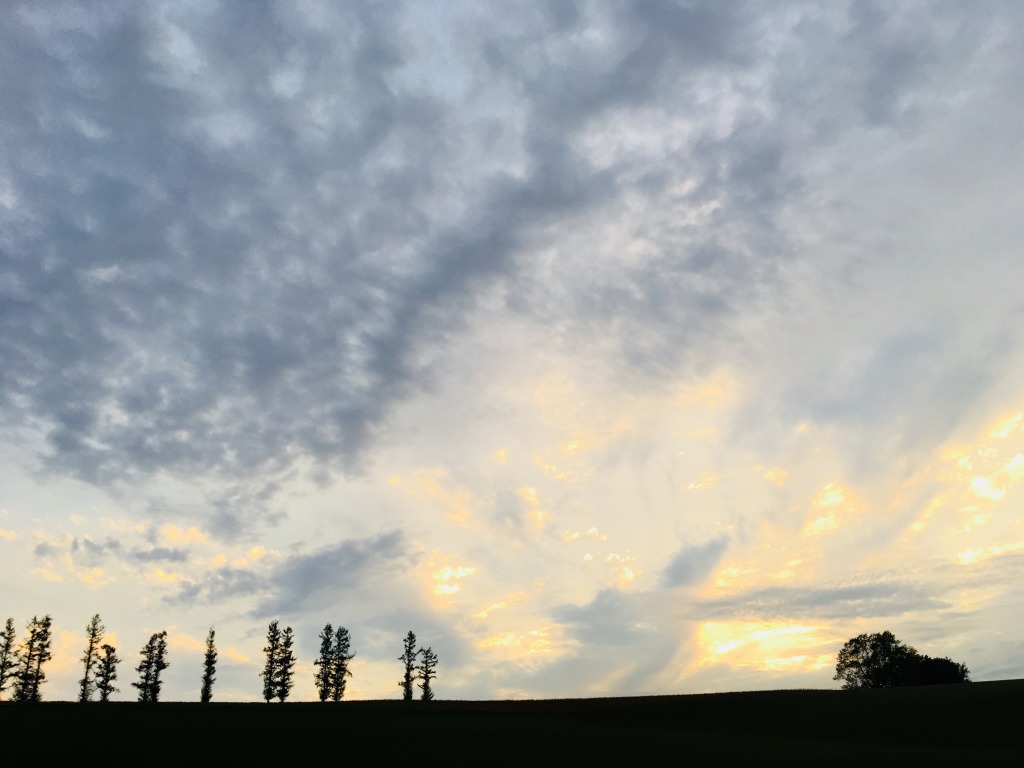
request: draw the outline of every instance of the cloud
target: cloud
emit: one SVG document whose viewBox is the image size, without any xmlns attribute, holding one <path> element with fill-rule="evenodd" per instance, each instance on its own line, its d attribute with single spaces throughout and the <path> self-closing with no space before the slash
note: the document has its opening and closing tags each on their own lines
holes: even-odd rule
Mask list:
<svg viewBox="0 0 1024 768">
<path fill-rule="evenodd" d="M 11 77 L 0 95 L 8 121 L 4 258 L 5 315 L 0 401 L 9 420 L 45 424 L 49 467 L 104 485 L 162 471 L 230 477 L 285 472 L 303 456 L 331 471 L 358 471 L 393 407 L 429 382 L 431 349 L 466 321 L 486 286 L 516 285 L 509 308 L 541 321 L 558 305 L 570 310 L 551 320 L 596 339 L 641 377 L 666 375 L 716 354 L 738 314 L 755 309 L 767 285 L 785 293 L 781 268 L 793 256 L 779 218 L 805 185 L 802 160 L 854 131 L 896 125 L 912 131 L 916 96 L 963 62 L 943 57 L 943 26 L 914 9 L 890 15 L 855 4 L 846 17 L 837 9 L 760 16 L 747 7 L 653 2 L 626 7 L 598 4 L 564 13 L 525 6 L 494 28 L 487 8 L 463 9 L 467 44 L 454 51 L 447 91 L 412 74 L 434 53 L 411 33 L 424 9 L 336 7 L 242 9 L 227 3 L 206 10 L 113 7 L 100 14 L 46 14 L 28 3 L 14 6 L 2 41 Z M 854 98 L 834 101 L 846 118 L 815 130 L 806 118 L 831 119 L 807 94 L 829 94 L 838 80 Z M 800 50 L 822 65 L 792 70 L 771 67 Z M 561 252 L 547 270 L 533 259 L 538 247 Z M 221 511 L 220 528 L 237 533 L 238 513 Z M 721 100 L 707 101 L 707 88 L 720 89 Z M 747 98 L 762 77 L 761 99 Z"/>
<path fill-rule="evenodd" d="M 130 559 L 140 562 L 184 562 L 188 560 L 189 554 L 187 550 L 181 548 L 153 547 L 146 550 L 137 549 L 128 554 Z"/>
<path fill-rule="evenodd" d="M 722 536 L 701 545 L 681 548 L 672 558 L 662 572 L 662 584 L 667 587 L 688 586 L 698 585 L 708 578 L 724 554 L 728 546 L 728 537 Z"/>
<path fill-rule="evenodd" d="M 369 538 L 343 541 L 337 545 L 306 555 L 295 555 L 288 558 L 275 568 L 270 578 L 271 593 L 258 604 L 253 613 L 260 616 L 269 616 L 313 609 L 343 599 L 355 589 L 365 588 L 367 579 L 395 570 L 401 570 L 409 563 L 410 549 L 402 532 L 396 530 Z"/>
<path fill-rule="evenodd" d="M 701 601 L 695 607 L 699 615 L 706 619 L 756 617 L 764 619 L 793 618 L 853 619 L 859 617 L 892 617 L 918 611 L 941 611 L 951 608 L 952 604 L 936 594 L 940 587 L 879 581 L 852 585 L 831 585 L 820 587 L 790 586 L 775 586 L 753 589 L 727 597 Z"/>
<path fill-rule="evenodd" d="M 210 571 L 201 577 L 183 580 L 176 593 L 164 599 L 170 605 L 193 605 L 199 603 L 217 604 L 239 597 L 247 598 L 258 597 L 270 590 L 270 581 L 265 574 L 254 573 L 250 570 L 242 568 L 225 567 Z"/>
<path fill-rule="evenodd" d="M 238 617 L 286 616 L 311 637 L 326 608 L 344 605 L 365 631 L 368 652 L 386 660 L 392 633 L 419 623 L 466 663 L 464 692 L 493 679 L 521 690 L 642 691 L 679 682 L 698 620 L 752 626 L 804 616 L 853 623 L 865 618 L 970 615 L 944 578 L 909 574 L 925 558 L 978 560 L 958 577 L 1012 559 L 1017 447 L 990 466 L 975 456 L 962 495 L 924 465 L 997 413 L 1018 413 L 1024 314 L 1018 283 L 1023 52 L 1016 38 L 1024 8 L 1008 3 L 972 8 L 919 3 L 511 2 L 438 3 L 122 4 L 86 9 L 8 2 L 0 35 L 0 102 L 0 460 L 5 506 L 41 529 L 21 568 L 81 588 L 70 572 L 132 603 L 144 588 L 203 622 L 223 602 L 236 601 Z M 417 568 L 434 551 L 459 553 L 455 565 L 478 569 L 443 606 L 426 606 Z M 484 633 L 498 644 L 559 648 L 526 682 L 485 668 Z M 809 501 L 830 482 L 857 503 L 817 513 Z M 680 396 L 704 382 L 727 381 L 727 398 L 685 404 Z M 524 589 L 532 599 L 479 620 L 472 614 Z M 131 518 L 143 527 L 88 527 L 101 513 Z M 409 491 L 405 497 L 384 486 L 392 475 Z"/>
</svg>

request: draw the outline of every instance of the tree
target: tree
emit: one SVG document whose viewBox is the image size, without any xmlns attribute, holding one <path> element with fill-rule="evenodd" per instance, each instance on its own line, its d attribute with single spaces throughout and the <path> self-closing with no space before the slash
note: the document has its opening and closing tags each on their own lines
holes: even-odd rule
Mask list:
<svg viewBox="0 0 1024 768">
<path fill-rule="evenodd" d="M 21 702 L 41 702 L 41 684 L 46 679 L 41 666 L 52 658 L 51 647 L 51 631 L 52 621 L 50 615 L 45 615 L 42 620 L 34 616 L 27 626 L 28 635 L 19 650 L 18 657 L 18 668 L 15 674 L 14 700 Z"/>
<path fill-rule="evenodd" d="M 898 641 L 891 632 L 886 631 L 878 634 L 862 634 L 847 641 L 838 654 L 834 679 L 843 681 L 843 689 L 868 688 L 881 688 L 950 682 L 969 682 L 969 674 L 966 666 L 952 662 L 948 659 L 935 659 L 919 654 L 917 650 Z"/>
<path fill-rule="evenodd" d="M 217 657 L 217 652 L 214 644 L 215 632 L 213 626 L 209 630 L 206 642 L 206 647 L 204 659 L 204 669 L 201 688 L 201 703 L 209 703 L 212 699 L 212 689 L 215 678 L 215 668 Z"/>
<path fill-rule="evenodd" d="M 914 684 L 919 685 L 949 684 L 970 682 L 969 671 L 965 664 L 953 662 L 949 657 L 935 658 L 928 656 L 922 656 L 917 665 Z"/>
<path fill-rule="evenodd" d="M 131 684 L 139 690 L 139 702 L 157 703 L 162 685 L 160 678 L 161 674 L 170 664 L 166 661 L 167 649 L 167 631 L 162 631 L 152 635 L 149 641 L 145 644 L 140 652 L 142 659 L 136 669 L 140 675 L 139 681 Z"/>
<path fill-rule="evenodd" d="M 438 660 L 437 654 L 433 652 L 431 647 L 427 647 L 418 651 L 423 658 L 417 669 L 420 678 L 423 682 L 418 685 L 422 691 L 421 699 L 425 701 L 433 700 L 433 693 L 431 687 L 431 680 L 436 677 L 436 667 Z"/>
<path fill-rule="evenodd" d="M 343 698 L 348 677 L 352 675 L 348 664 L 355 655 L 349 652 L 351 643 L 349 631 L 344 627 L 340 627 L 335 631 L 329 622 L 319 636 L 321 641 L 320 656 L 314 663 L 318 668 L 315 679 L 320 701 L 339 701 Z"/>
<path fill-rule="evenodd" d="M 333 645 L 334 631 L 331 624 L 327 623 L 319 636 L 321 641 L 320 654 L 314 665 L 318 668 L 315 674 L 315 683 L 321 703 L 327 700 L 331 694 L 333 671 Z"/>
<path fill-rule="evenodd" d="M 17 650 L 15 644 L 16 635 L 12 618 L 7 618 L 4 632 L 0 632 L 0 701 L 4 691 L 14 677 L 14 671 L 17 666 Z"/>
<path fill-rule="evenodd" d="M 111 692 L 119 692 L 118 688 L 114 687 L 113 681 L 117 679 L 116 666 L 121 660 L 116 654 L 116 648 L 105 643 L 102 647 L 103 654 L 99 656 L 96 677 L 96 689 L 100 695 L 100 702 L 108 702 Z"/>
<path fill-rule="evenodd" d="M 349 668 L 349 662 L 355 657 L 355 653 L 350 653 L 351 641 L 349 631 L 344 627 L 339 627 L 335 635 L 331 653 L 333 667 L 330 681 L 331 697 L 332 701 L 337 702 L 344 697 L 347 680 L 345 679 L 353 674 Z"/>
<path fill-rule="evenodd" d="M 291 627 L 280 630 L 278 621 L 274 620 L 268 627 L 267 645 L 264 649 L 267 659 L 262 676 L 264 683 L 263 691 L 264 699 L 268 704 L 274 697 L 283 703 L 289 694 L 293 685 L 294 666 L 296 662 L 292 649 L 294 641 L 293 631 Z"/>
<path fill-rule="evenodd" d="M 268 703 L 276 696 L 276 672 L 281 651 L 281 634 L 278 621 L 274 620 L 268 625 L 267 644 L 263 649 L 266 655 L 266 662 L 262 676 L 264 684 L 263 689 L 264 700 Z"/>
<path fill-rule="evenodd" d="M 93 680 L 93 669 L 97 663 L 99 650 L 106 629 L 100 622 L 100 616 L 97 614 L 92 617 L 86 628 L 86 638 L 87 642 L 85 654 L 81 659 L 84 665 L 83 677 L 80 682 L 79 701 L 83 703 L 90 701 L 95 690 L 95 684 Z"/>
<path fill-rule="evenodd" d="M 294 641 L 292 628 L 287 626 L 281 635 L 280 653 L 275 678 L 275 694 L 281 704 L 286 700 L 293 686 L 294 667 L 296 662 L 292 649 Z"/>
<path fill-rule="evenodd" d="M 416 649 L 416 637 L 412 631 L 409 631 L 404 641 L 403 654 L 397 659 L 403 662 L 404 666 L 404 678 L 398 684 L 403 690 L 403 700 L 410 701 L 413 699 L 413 683 L 415 678 L 417 650 Z"/>
</svg>

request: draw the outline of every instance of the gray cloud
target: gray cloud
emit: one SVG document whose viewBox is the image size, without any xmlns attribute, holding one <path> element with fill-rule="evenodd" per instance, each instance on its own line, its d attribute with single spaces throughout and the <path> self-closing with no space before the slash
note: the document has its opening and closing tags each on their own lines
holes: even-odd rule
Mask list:
<svg viewBox="0 0 1024 768">
<path fill-rule="evenodd" d="M 153 547 L 149 549 L 138 549 L 131 552 L 128 556 L 131 559 L 140 562 L 176 562 L 180 563 L 188 560 L 188 551 L 180 548 L 157 547 Z"/>
<path fill-rule="evenodd" d="M 410 550 L 401 531 L 391 531 L 371 538 L 344 541 L 337 545 L 309 554 L 291 556 L 276 567 L 270 577 L 270 593 L 254 608 L 253 615 L 262 617 L 296 613 L 342 602 L 357 588 L 366 588 L 367 581 L 395 570 L 403 570 L 409 562 Z"/>
<path fill-rule="evenodd" d="M 748 354 L 736 324 L 785 301 L 801 235 L 790 219 L 794 207 L 830 205 L 813 185 L 817 166 L 849 151 L 845 142 L 874 130 L 908 143 L 926 127 L 919 114 L 949 88 L 949 75 L 979 60 L 1013 9 L 976 15 L 950 8 L 945 20 L 914 6 L 898 10 L 861 3 L 816 10 L 743 4 L 648 2 L 501 6 L 502 25 L 494 25 L 495 7 L 474 4 L 454 11 L 461 37 L 441 41 L 451 55 L 433 81 L 416 74 L 441 63 L 418 15 L 433 12 L 418 5 L 210 6 L 203 12 L 132 5 L 52 14 L 30 2 L 12 5 L 0 41 L 5 78 L 0 95 L 5 121 L 0 253 L 0 405 L 8 425 L 44 424 L 49 469 L 109 486 L 164 471 L 179 477 L 214 477 L 226 487 L 258 474 L 270 494 L 254 504 L 213 492 L 207 500 L 216 530 L 227 537 L 274 517 L 274 481 L 308 458 L 319 473 L 358 472 L 396 404 L 429 386 L 435 352 L 463 327 L 485 288 L 504 288 L 506 310 L 545 323 L 566 346 L 608 356 L 621 375 L 640 387 Z M 884 352 L 864 391 L 920 373 L 950 373 L 958 382 L 932 394 L 942 417 L 916 409 L 907 426 L 936 431 L 956 418 L 959 392 L 985 384 L 985 371 L 946 362 L 886 364 Z M 621 137 L 665 125 L 673 133 L 654 150 L 621 142 Z M 857 409 L 843 393 L 820 409 Z"/>
<path fill-rule="evenodd" d="M 311 610 L 320 610 L 333 604 L 357 602 L 356 591 L 369 588 L 371 582 L 403 569 L 411 555 L 401 531 L 392 531 L 368 538 L 344 540 L 332 546 L 309 553 L 289 556 L 268 570 L 227 567 L 211 569 L 199 578 L 186 580 L 166 601 L 171 604 L 212 603 L 238 598 L 249 598 L 257 606 L 250 611 L 250 617 L 260 619 L 279 616 L 298 617 Z"/>
<path fill-rule="evenodd" d="M 270 587 L 270 581 L 266 576 L 241 568 L 225 567 L 208 572 L 200 579 L 191 579 L 183 583 L 175 594 L 164 601 L 172 605 L 188 605 L 200 602 L 214 604 L 240 597 L 255 597 L 267 592 Z"/>
<path fill-rule="evenodd" d="M 831 619 L 845 619 L 875 617 L 892 617 L 917 611 L 939 611 L 951 608 L 951 604 L 937 595 L 941 587 L 879 581 L 853 585 L 831 585 L 818 588 L 777 586 L 751 590 L 729 597 L 698 602 L 694 607 L 698 614 L 705 619 L 756 617 L 766 619 L 813 617 Z"/>
<path fill-rule="evenodd" d="M 662 572 L 662 584 L 667 587 L 692 586 L 702 583 L 711 573 L 727 549 L 729 539 L 723 535 L 702 545 L 683 547 L 674 555 Z"/>
<path fill-rule="evenodd" d="M 675 610 L 667 612 L 652 593 L 625 593 L 615 589 L 601 590 L 588 604 L 559 606 L 551 612 L 553 618 L 565 626 L 570 636 L 580 644 L 573 653 L 548 665 L 540 672 L 529 677 L 529 687 L 548 693 L 560 690 L 586 691 L 594 682 L 614 674 L 618 679 L 616 690 L 629 694 L 650 693 L 658 690 L 658 677 L 688 644 L 680 636 L 681 619 Z"/>
</svg>

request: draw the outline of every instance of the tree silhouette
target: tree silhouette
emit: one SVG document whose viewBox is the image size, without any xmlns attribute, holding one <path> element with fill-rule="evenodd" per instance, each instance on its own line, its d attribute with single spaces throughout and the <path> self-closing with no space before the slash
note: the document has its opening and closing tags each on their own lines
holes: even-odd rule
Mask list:
<svg viewBox="0 0 1024 768">
<path fill-rule="evenodd" d="M 404 663 L 404 675 L 402 680 L 397 684 L 403 689 L 403 700 L 410 701 L 413 699 L 413 683 L 415 678 L 417 650 L 416 649 L 416 635 L 410 630 L 404 640 L 403 653 L 398 659 Z"/>
<path fill-rule="evenodd" d="M 264 684 L 263 689 L 264 700 L 268 703 L 275 697 L 276 689 L 277 670 L 281 651 L 281 634 L 278 621 L 274 620 L 268 625 L 267 644 L 263 649 L 266 655 L 266 662 L 262 676 Z"/>
<path fill-rule="evenodd" d="M 315 683 L 321 703 L 328 700 L 332 691 L 333 666 L 333 645 L 334 631 L 331 624 L 327 623 L 319 636 L 321 642 L 319 658 L 314 661 L 314 666 L 318 667 L 315 676 Z"/>
<path fill-rule="evenodd" d="M 206 642 L 206 647 L 204 659 L 204 669 L 201 688 L 201 703 L 209 703 L 212 699 L 212 689 L 215 678 L 215 668 L 217 657 L 217 652 L 214 644 L 215 632 L 213 626 L 209 630 Z"/>
<path fill-rule="evenodd" d="M 349 665 L 350 660 L 355 657 L 355 653 L 350 653 L 351 641 L 349 631 L 344 627 L 339 627 L 334 637 L 334 643 L 331 650 L 332 668 L 330 683 L 331 699 L 335 702 L 340 701 L 344 696 L 347 681 L 346 678 L 352 675 Z"/>
<path fill-rule="evenodd" d="M 928 656 L 922 656 L 917 666 L 914 684 L 921 685 L 948 684 L 970 682 L 969 671 L 965 664 L 955 662 L 947 657 L 935 658 Z"/>
<path fill-rule="evenodd" d="M 315 681 L 320 701 L 339 701 L 343 698 L 348 677 L 352 674 L 348 666 L 354 654 L 349 653 L 351 644 L 349 631 L 344 627 L 339 627 L 336 633 L 328 622 L 319 636 L 321 641 L 320 657 L 313 663 L 319 668 L 315 675 Z"/>
<path fill-rule="evenodd" d="M 139 681 L 130 684 L 139 690 L 139 702 L 157 703 L 162 685 L 160 677 L 162 672 L 170 665 L 166 660 L 167 650 L 167 632 L 163 631 L 152 635 L 149 641 L 145 644 L 140 652 L 142 659 L 136 669 L 140 675 Z"/>
<path fill-rule="evenodd" d="M 102 647 L 103 654 L 99 656 L 96 677 L 96 689 L 100 695 L 100 702 L 108 702 L 111 692 L 119 692 L 119 689 L 113 686 L 113 681 L 117 679 L 116 666 L 121 660 L 116 654 L 116 648 L 105 643 Z"/>
<path fill-rule="evenodd" d="M 0 700 L 2 700 L 4 691 L 12 680 L 17 666 L 17 650 L 15 646 L 16 635 L 12 618 L 7 618 L 4 631 L 0 633 Z"/>
<path fill-rule="evenodd" d="M 51 631 L 52 621 L 50 615 L 45 615 L 42 620 L 34 616 L 27 626 L 28 634 L 18 653 L 18 668 L 15 675 L 14 700 L 21 702 L 41 702 L 41 684 L 46 679 L 41 666 L 52 658 L 51 647 Z"/>
<path fill-rule="evenodd" d="M 106 628 L 101 624 L 99 613 L 92 617 L 86 628 L 86 637 L 87 643 L 85 653 L 81 660 L 84 665 L 83 677 L 80 682 L 79 702 L 86 702 L 90 701 L 95 690 L 95 684 L 93 680 L 93 669 L 97 663 L 99 650 Z"/>
<path fill-rule="evenodd" d="M 290 693 L 293 686 L 294 667 L 296 662 L 292 649 L 294 641 L 292 628 L 287 626 L 281 635 L 280 652 L 275 678 L 275 694 L 281 704 L 285 701 Z"/>
<path fill-rule="evenodd" d="M 291 627 L 280 630 L 278 621 L 274 620 L 268 627 L 267 645 L 264 649 L 267 659 L 262 676 L 264 683 L 263 691 L 264 699 L 268 704 L 274 697 L 283 703 L 287 698 L 293 686 L 294 667 L 296 662 L 292 649 L 294 641 L 293 631 Z"/>
<path fill-rule="evenodd" d="M 969 671 L 965 665 L 955 663 L 948 659 L 935 659 L 919 654 L 917 650 L 898 641 L 891 632 L 886 631 L 878 634 L 862 634 L 848 640 L 838 654 L 834 679 L 843 681 L 843 689 L 870 688 L 882 688 L 940 683 L 969 682 Z"/>
<path fill-rule="evenodd" d="M 431 682 L 436 676 L 436 666 L 439 659 L 429 646 L 420 650 L 419 653 L 423 658 L 417 669 L 419 676 L 422 681 L 418 686 L 422 691 L 421 699 L 425 701 L 433 700 L 434 696 L 431 687 Z"/>
</svg>

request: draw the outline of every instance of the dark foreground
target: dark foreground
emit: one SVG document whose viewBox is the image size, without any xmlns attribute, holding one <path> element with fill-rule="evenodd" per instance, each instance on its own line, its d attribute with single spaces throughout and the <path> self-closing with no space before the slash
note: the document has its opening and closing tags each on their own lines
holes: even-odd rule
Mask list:
<svg viewBox="0 0 1024 768">
<path fill-rule="evenodd" d="M 0 730 L 8 744 L 28 744 L 35 758 L 71 756 L 87 762 L 199 765 L 280 759 L 293 763 L 322 760 L 330 764 L 506 765 L 557 760 L 610 764 L 891 766 L 942 765 L 1024 765 L 1024 679 L 960 685 L 846 692 L 809 690 L 598 699 L 470 702 L 454 701 L 415 702 L 387 701 L 270 704 L 120 703 L 82 705 L 66 702 L 19 705 L 0 702 Z"/>
</svg>

